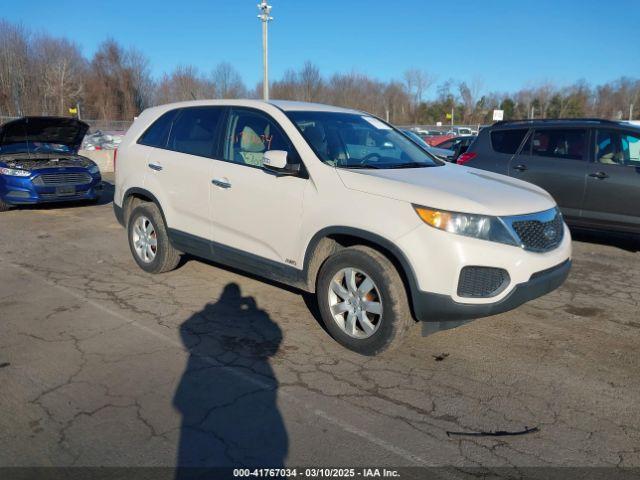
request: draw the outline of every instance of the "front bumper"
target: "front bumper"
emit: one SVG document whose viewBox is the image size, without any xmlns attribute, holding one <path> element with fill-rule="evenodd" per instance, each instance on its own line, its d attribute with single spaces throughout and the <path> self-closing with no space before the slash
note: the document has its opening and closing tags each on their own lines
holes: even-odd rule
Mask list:
<svg viewBox="0 0 640 480">
<path fill-rule="evenodd" d="M 455 327 L 465 323 L 472 319 L 490 316 L 509 311 L 529 301 L 547 294 L 561 286 L 568 276 L 573 262 L 569 259 L 562 263 L 543 271 L 534 273 L 528 281 L 516 285 L 507 296 L 494 303 L 472 304 L 455 302 L 452 297 L 444 295 L 425 292 L 417 292 L 413 299 L 415 312 L 417 317 L 428 320 L 423 331 L 426 333 Z"/>
<path fill-rule="evenodd" d="M 52 203 L 73 201 L 92 200 L 96 200 L 103 190 L 103 183 L 100 175 L 92 176 L 92 182 L 73 186 L 76 191 L 72 194 L 59 194 L 57 188 L 53 186 L 35 185 L 30 177 L 22 177 L 0 176 L 0 198 L 6 203 L 10 205 L 29 205 L 47 203 Z"/>
<path fill-rule="evenodd" d="M 472 319 L 493 315 L 511 310 L 528 301 L 543 295 L 559 287 L 567 277 L 571 266 L 571 235 L 565 224 L 563 241 L 555 248 L 546 252 L 534 252 L 518 247 L 451 234 L 424 225 L 396 240 L 410 267 L 408 273 L 413 313 L 416 320 L 425 322 L 422 329 L 435 331 L 454 327 Z M 466 267 L 488 267 L 506 272 L 504 284 L 487 296 L 466 296 L 459 288 L 462 270 Z"/>
</svg>

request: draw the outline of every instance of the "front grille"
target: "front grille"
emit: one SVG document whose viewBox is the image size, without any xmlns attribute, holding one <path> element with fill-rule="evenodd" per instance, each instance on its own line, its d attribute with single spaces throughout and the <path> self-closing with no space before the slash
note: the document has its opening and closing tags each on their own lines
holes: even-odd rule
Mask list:
<svg viewBox="0 0 640 480">
<path fill-rule="evenodd" d="M 51 186 L 74 185 L 82 185 L 90 183 L 92 181 L 92 177 L 89 173 L 83 172 L 70 172 L 68 173 L 59 173 L 41 174 L 36 177 L 33 181 L 34 184 L 40 186 Z"/>
<path fill-rule="evenodd" d="M 516 220 L 511 223 L 512 228 L 518 236 L 522 245 L 525 249 L 537 252 L 545 252 L 556 248 L 561 242 L 563 238 L 564 232 L 562 216 L 557 211 L 555 217 L 550 220 L 546 221 L 539 219 Z"/>
<path fill-rule="evenodd" d="M 466 266 L 460 272 L 457 295 L 461 297 L 468 297 L 483 298 L 496 296 L 508 286 L 510 279 L 508 272 L 506 270 L 499 268 L 476 266 Z"/>
</svg>

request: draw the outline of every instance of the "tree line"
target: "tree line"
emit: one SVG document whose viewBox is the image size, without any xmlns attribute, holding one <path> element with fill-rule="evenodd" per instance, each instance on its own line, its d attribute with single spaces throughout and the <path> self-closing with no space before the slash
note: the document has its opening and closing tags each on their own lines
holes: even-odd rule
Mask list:
<svg viewBox="0 0 640 480">
<path fill-rule="evenodd" d="M 131 120 L 146 107 L 177 101 L 211 98 L 261 98 L 262 84 L 249 89 L 231 63 L 221 62 L 210 72 L 203 72 L 191 65 L 180 66 L 156 79 L 152 77 L 148 58 L 135 48 L 125 48 L 113 39 L 105 40 L 90 59 L 83 56 L 79 45 L 67 38 L 35 33 L 22 26 L 0 19 L 0 116 L 45 115 L 69 115 L 69 108 L 79 105 L 83 118 L 102 120 Z M 451 114 L 456 124 L 480 124 L 491 123 L 493 109 L 503 109 L 505 119 L 529 118 L 596 117 L 615 119 L 640 118 L 640 78 L 623 77 L 595 87 L 582 79 L 569 86 L 559 86 L 551 82 L 543 82 L 512 92 L 490 92 L 479 78 L 469 81 L 446 80 L 437 82 L 436 76 L 418 68 L 409 68 L 399 79 L 382 81 L 360 72 L 336 73 L 326 77 L 313 62 L 306 62 L 301 68 L 287 70 L 280 78 L 270 82 L 271 98 L 320 102 L 367 111 L 397 124 L 423 124 L 448 123 Z"/>
</svg>

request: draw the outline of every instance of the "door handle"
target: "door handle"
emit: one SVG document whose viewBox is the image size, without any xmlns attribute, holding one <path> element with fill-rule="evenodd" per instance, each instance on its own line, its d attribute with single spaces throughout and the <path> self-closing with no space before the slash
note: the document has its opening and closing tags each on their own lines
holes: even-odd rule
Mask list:
<svg viewBox="0 0 640 480">
<path fill-rule="evenodd" d="M 513 169 L 518 171 L 523 172 L 527 170 L 527 166 L 523 164 L 519 164 L 515 166 L 514 165 Z"/>
<path fill-rule="evenodd" d="M 589 176 L 592 177 L 602 180 L 607 178 L 610 177 L 606 173 L 602 171 L 597 171 L 599 172 L 590 173 Z"/>
<path fill-rule="evenodd" d="M 231 183 L 225 178 L 214 178 L 212 181 L 213 184 L 221 188 L 227 189 L 231 187 Z"/>
<path fill-rule="evenodd" d="M 163 168 L 160 164 L 156 163 L 149 163 L 148 166 L 151 169 L 155 171 L 161 171 Z"/>
</svg>

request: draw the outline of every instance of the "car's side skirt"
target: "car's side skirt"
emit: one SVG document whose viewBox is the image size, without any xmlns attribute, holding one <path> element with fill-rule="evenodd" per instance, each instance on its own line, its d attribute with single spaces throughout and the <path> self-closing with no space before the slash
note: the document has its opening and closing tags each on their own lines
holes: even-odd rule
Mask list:
<svg viewBox="0 0 640 480">
<path fill-rule="evenodd" d="M 305 289 L 306 283 L 306 276 L 303 271 L 288 265 L 271 260 L 219 243 L 196 236 L 174 229 L 168 228 L 168 235 L 172 244 L 177 250 L 258 276 L 300 289 Z"/>
</svg>

